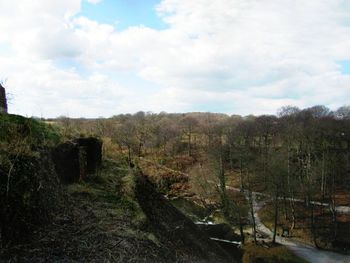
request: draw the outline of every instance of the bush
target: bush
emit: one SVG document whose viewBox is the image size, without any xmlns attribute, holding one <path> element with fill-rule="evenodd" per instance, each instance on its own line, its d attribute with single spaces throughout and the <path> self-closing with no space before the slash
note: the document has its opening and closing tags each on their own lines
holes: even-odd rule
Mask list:
<svg viewBox="0 0 350 263">
<path fill-rule="evenodd" d="M 50 151 L 47 146 L 53 145 L 60 140 L 60 135 L 54 128 L 36 120 L 30 119 L 15 115 L 10 115 L 0 114 L 0 241 L 0 245 L 15 241 L 29 232 L 33 225 L 46 221 L 50 216 L 57 204 L 59 187 L 58 179 L 53 165 Z"/>
<path fill-rule="evenodd" d="M 33 226 L 47 221 L 51 218 L 52 212 L 56 209 L 59 198 L 59 184 L 49 152 L 45 151 L 31 155 L 23 154 L 16 157 L 17 159 L 9 175 L 9 167 L 0 166 L 0 232 L 1 241 L 4 245 L 10 241 L 15 242 L 30 232 Z M 10 159 L 15 157 L 11 156 Z"/>
</svg>

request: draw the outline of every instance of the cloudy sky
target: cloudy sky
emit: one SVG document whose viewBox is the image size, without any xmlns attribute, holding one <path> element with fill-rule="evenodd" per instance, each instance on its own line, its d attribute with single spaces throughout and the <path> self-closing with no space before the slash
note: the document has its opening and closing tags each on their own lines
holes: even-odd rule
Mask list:
<svg viewBox="0 0 350 263">
<path fill-rule="evenodd" d="M 317 104 L 323 104 L 333 109 L 350 103 L 350 0 L 140 0 L 0 0 L 0 79 L 4 80 L 10 99 L 10 112 L 30 116 L 53 117 L 63 115 L 73 117 L 107 117 L 121 113 L 141 111 L 169 112 L 208 111 L 242 115 L 275 113 L 278 108 L 284 105 L 295 105 L 303 108 Z"/>
</svg>

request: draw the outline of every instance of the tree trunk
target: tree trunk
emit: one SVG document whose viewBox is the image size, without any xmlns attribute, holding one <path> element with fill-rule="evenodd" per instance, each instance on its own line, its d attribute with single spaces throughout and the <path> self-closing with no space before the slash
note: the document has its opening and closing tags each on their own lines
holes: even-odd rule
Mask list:
<svg viewBox="0 0 350 263">
<path fill-rule="evenodd" d="M 192 156 L 191 141 L 191 131 L 189 131 L 188 134 L 188 156 Z"/>
<path fill-rule="evenodd" d="M 294 199 L 293 196 L 290 203 L 291 207 L 291 211 L 292 221 L 290 229 L 291 236 L 292 235 L 292 231 L 294 230 L 296 222 L 295 207 L 294 203 Z"/>
<path fill-rule="evenodd" d="M 228 211 L 227 203 L 226 186 L 225 179 L 224 166 L 223 162 L 222 153 L 220 153 L 220 157 L 219 164 L 220 165 L 219 172 L 220 193 L 221 197 L 221 202 L 224 213 L 225 214 L 227 215 L 227 209 Z"/>
<path fill-rule="evenodd" d="M 255 245 L 257 243 L 256 236 L 256 224 L 254 212 L 254 207 L 253 202 L 254 202 L 252 193 L 251 188 L 249 173 L 247 170 L 248 187 L 248 200 L 250 208 L 250 212 L 252 221 L 252 233 L 254 240 Z"/>
<path fill-rule="evenodd" d="M 284 212 L 284 216 L 286 222 L 288 219 L 287 203 L 287 202 L 285 194 L 283 194 L 283 200 Z"/>
<path fill-rule="evenodd" d="M 241 216 L 241 214 L 242 213 L 238 212 L 239 219 L 239 223 L 240 231 L 241 241 L 242 245 L 243 245 L 245 241 L 245 237 L 243 229 L 243 224 Z"/>
<path fill-rule="evenodd" d="M 132 165 L 131 151 L 131 147 L 129 145 L 128 148 L 128 163 L 130 168 Z"/>
<path fill-rule="evenodd" d="M 287 179 L 288 189 L 290 197 L 290 204 L 291 210 L 292 222 L 289 230 L 291 234 L 295 226 L 296 220 L 295 212 L 294 199 L 294 192 L 292 188 L 291 182 L 290 169 L 290 145 L 288 145 L 287 156 L 288 154 L 287 161 Z"/>
<path fill-rule="evenodd" d="M 316 248 L 319 248 L 317 241 L 317 236 L 316 225 L 316 221 L 315 223 L 316 219 L 314 213 L 314 204 L 310 204 L 311 212 L 311 226 L 313 241 Z"/>
<path fill-rule="evenodd" d="M 272 243 L 275 244 L 276 242 L 277 227 L 278 221 L 278 192 L 276 189 L 274 204 L 274 223 L 273 236 Z"/>
<path fill-rule="evenodd" d="M 243 167 L 242 160 L 242 156 L 240 156 L 240 187 L 241 191 L 244 190 L 243 179 Z"/>
<path fill-rule="evenodd" d="M 333 173 L 332 179 L 332 183 L 331 187 L 332 187 L 331 193 L 330 208 L 332 220 L 332 240 L 334 243 L 337 239 L 337 217 L 336 210 L 335 193 L 335 176 Z"/>
</svg>

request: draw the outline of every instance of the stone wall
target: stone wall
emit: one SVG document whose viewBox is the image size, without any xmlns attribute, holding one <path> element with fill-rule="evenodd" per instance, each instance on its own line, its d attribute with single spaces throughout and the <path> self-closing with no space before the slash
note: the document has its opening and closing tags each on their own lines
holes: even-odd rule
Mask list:
<svg viewBox="0 0 350 263">
<path fill-rule="evenodd" d="M 101 165 L 102 159 L 102 141 L 96 138 L 91 137 L 89 138 L 81 138 L 77 139 L 72 142 L 63 143 L 54 148 L 52 153 L 56 171 L 62 183 L 66 183 L 67 184 L 77 182 L 80 180 L 84 180 L 90 176 L 96 175 Z"/>
<path fill-rule="evenodd" d="M 85 160 L 85 161 L 82 168 L 81 166 L 81 177 L 83 180 L 85 176 L 96 174 L 96 173 L 100 167 L 102 162 L 102 141 L 99 140 L 93 137 L 88 137 L 90 138 L 80 138 L 76 140 L 76 142 L 79 146 L 80 148 L 81 156 L 80 160 Z"/>
<path fill-rule="evenodd" d="M 53 149 L 52 154 L 56 172 L 61 182 L 67 184 L 71 183 L 78 182 L 80 178 L 80 168 L 79 147 L 74 143 L 70 142 L 66 142 L 59 145 Z"/>
<path fill-rule="evenodd" d="M 0 113 L 7 113 L 7 106 L 6 93 L 4 88 L 0 83 Z"/>
</svg>

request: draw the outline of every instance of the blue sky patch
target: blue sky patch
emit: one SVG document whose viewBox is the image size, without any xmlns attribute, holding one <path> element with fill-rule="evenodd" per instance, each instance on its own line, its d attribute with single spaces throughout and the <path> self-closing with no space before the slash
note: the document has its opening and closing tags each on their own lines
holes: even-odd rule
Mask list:
<svg viewBox="0 0 350 263">
<path fill-rule="evenodd" d="M 88 70 L 80 63 L 74 59 L 70 58 L 59 58 L 61 59 L 57 59 L 53 60 L 54 65 L 59 68 L 65 70 L 73 70 L 73 71 L 78 73 L 81 76 L 87 77 L 89 74 Z"/>
<path fill-rule="evenodd" d="M 155 9 L 157 4 L 159 4 L 160 0 L 104 0 L 99 3 L 95 5 L 83 0 L 81 12 L 79 14 L 87 17 L 90 19 L 98 21 L 100 23 L 106 23 L 115 26 L 118 31 L 126 29 L 129 27 L 142 25 L 156 29 L 163 29 L 167 27 L 167 26 L 163 21 L 157 14 Z"/>
<path fill-rule="evenodd" d="M 350 60 L 347 60 L 343 61 L 339 61 L 336 63 L 340 65 L 340 69 L 342 74 L 350 75 Z"/>
</svg>

